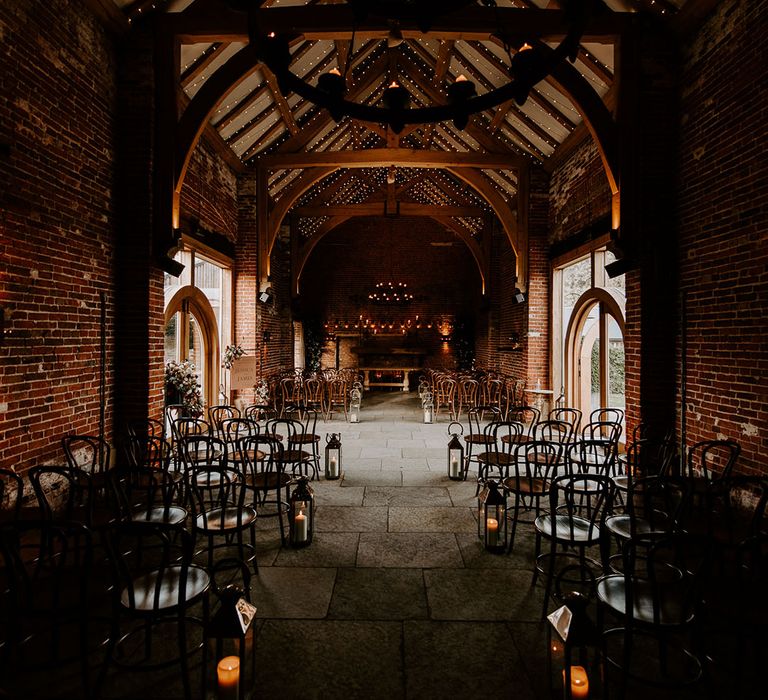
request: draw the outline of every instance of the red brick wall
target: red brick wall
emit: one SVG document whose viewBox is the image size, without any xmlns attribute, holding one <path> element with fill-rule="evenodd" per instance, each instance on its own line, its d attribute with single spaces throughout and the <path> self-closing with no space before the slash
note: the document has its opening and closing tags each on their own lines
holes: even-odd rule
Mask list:
<svg viewBox="0 0 768 700">
<path fill-rule="evenodd" d="M 681 286 L 687 300 L 687 403 L 686 430 L 688 443 L 722 436 L 738 440 L 742 444 L 741 471 L 765 473 L 768 442 L 768 344 L 765 340 L 768 323 L 768 305 L 766 221 L 768 217 L 768 160 L 765 156 L 768 122 L 765 106 L 768 100 L 763 42 L 743 39 L 764 36 L 768 28 L 768 4 L 743 0 L 723 1 L 683 55 L 680 137 L 681 141 L 679 199 Z"/>
<path fill-rule="evenodd" d="M 0 304 L 5 310 L 7 332 L 0 347 L 0 444 L 2 448 L 0 466 L 24 470 L 35 463 L 63 461 L 59 440 L 66 432 L 97 433 L 99 426 L 100 294 L 104 292 L 107 305 L 107 359 L 106 438 L 112 434 L 113 276 L 113 218 L 115 59 L 109 39 L 81 3 L 51 0 L 0 4 L 0 33 L 4 50 L 0 53 L 0 142 L 9 146 L 10 154 L 0 156 L 0 225 L 3 231 L 0 240 Z"/>
<path fill-rule="evenodd" d="M 480 276 L 471 254 L 457 236 L 431 219 L 423 217 L 400 217 L 391 219 L 375 218 L 352 219 L 331 232 L 317 245 L 306 264 L 301 280 L 301 308 L 307 318 L 316 317 L 323 321 L 353 321 L 361 314 L 377 322 L 390 317 L 395 323 L 410 318 L 415 327 L 417 314 L 421 322 L 434 322 L 442 316 L 466 317 L 475 323 L 481 303 L 481 285 Z M 417 299 L 405 307 L 397 308 L 368 304 L 365 298 L 376 282 L 389 281 L 406 283 Z M 431 329 L 422 328 L 408 339 L 432 350 L 431 364 L 452 365 L 454 359 L 445 355 L 435 326 Z"/>
</svg>

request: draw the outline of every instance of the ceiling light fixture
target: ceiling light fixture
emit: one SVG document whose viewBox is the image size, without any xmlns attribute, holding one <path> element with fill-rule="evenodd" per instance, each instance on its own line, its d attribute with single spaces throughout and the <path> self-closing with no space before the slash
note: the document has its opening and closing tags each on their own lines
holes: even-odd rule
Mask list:
<svg viewBox="0 0 768 700">
<path fill-rule="evenodd" d="M 518 45 L 513 55 L 504 27 L 500 26 L 496 34 L 508 51 L 510 80 L 502 86 L 478 95 L 475 84 L 462 74 L 447 86 L 448 103 L 421 107 L 409 107 L 411 95 L 403 86 L 393 80 L 384 91 L 381 106 L 355 102 L 345 98 L 350 60 L 354 46 L 350 47 L 343 70 L 335 68 L 321 75 L 314 86 L 290 70 L 291 58 L 289 43 L 293 36 L 276 32 L 270 26 L 269 9 L 261 9 L 262 2 L 251 3 L 249 13 L 249 38 L 260 58 L 275 75 L 284 94 L 292 91 L 329 111 L 334 120 L 338 121 L 345 116 L 365 121 L 387 124 L 398 134 L 406 124 L 424 124 L 451 120 L 460 129 L 466 127 L 470 115 L 489 109 L 510 100 L 522 105 L 535 84 L 545 79 L 566 57 L 574 63 L 588 20 L 606 8 L 601 0 L 560 0 L 567 26 L 564 38 L 556 48 L 550 48 L 542 41 L 530 40 Z M 390 50 L 403 42 L 403 29 L 429 32 L 435 19 L 473 4 L 467 0 L 378 1 L 345 0 L 351 11 L 348 30 L 352 33 L 352 44 L 357 28 L 364 22 L 375 26 L 380 23 Z M 490 8 L 496 8 L 496 0 L 481 0 L 481 4 Z M 243 9 L 243 4 L 238 0 L 229 0 L 234 9 Z"/>
</svg>

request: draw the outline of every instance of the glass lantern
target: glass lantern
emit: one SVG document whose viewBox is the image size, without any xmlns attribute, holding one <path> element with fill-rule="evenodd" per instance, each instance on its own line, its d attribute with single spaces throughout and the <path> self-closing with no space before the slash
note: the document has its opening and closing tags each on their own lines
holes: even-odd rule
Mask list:
<svg viewBox="0 0 768 700">
<path fill-rule="evenodd" d="M 215 681 L 216 697 L 220 700 L 243 700 L 251 695 L 248 689 L 254 687 L 256 661 L 253 622 L 256 612 L 256 608 L 245 594 L 244 589 L 235 584 L 230 584 L 221 589 L 213 587 L 220 603 L 216 611 L 205 624 L 204 667 L 206 667 L 209 642 L 214 642 Z M 244 565 L 245 589 L 250 589 L 250 575 Z M 203 683 L 207 683 L 209 673 L 203 673 Z M 203 696 L 207 698 L 206 687 L 203 687 Z"/>
<path fill-rule="evenodd" d="M 339 478 L 341 474 L 341 465 L 342 447 L 340 438 L 340 434 L 333 433 L 326 435 L 325 462 L 325 478 L 328 480 L 335 480 Z"/>
<path fill-rule="evenodd" d="M 362 393 L 358 387 L 354 386 L 350 392 L 349 422 L 352 423 L 359 423 L 362 397 Z"/>
<path fill-rule="evenodd" d="M 460 440 L 460 436 L 463 435 L 463 426 L 457 422 L 452 422 L 448 428 L 448 433 L 451 437 L 448 446 L 448 458 L 447 465 L 448 477 L 452 480 L 464 480 L 464 448 Z M 453 428 L 458 428 L 461 432 L 456 432 Z"/>
<path fill-rule="evenodd" d="M 434 419 L 434 410 L 433 397 L 431 391 L 425 391 L 422 401 L 423 415 L 423 424 L 432 424 Z"/>
<path fill-rule="evenodd" d="M 292 547 L 297 548 L 308 546 L 312 540 L 314 525 L 314 495 L 306 476 L 301 476 L 297 478 L 296 486 L 289 499 L 289 542 Z"/>
<path fill-rule="evenodd" d="M 502 553 L 506 550 L 507 538 L 507 516 L 506 498 L 498 483 L 492 480 L 487 480 L 484 484 L 478 498 L 478 534 L 487 552 Z"/>
<path fill-rule="evenodd" d="M 579 592 L 569 592 L 559 596 L 565 604 L 549 615 L 547 664 L 552 697 L 577 700 L 588 698 L 596 699 L 602 696 L 602 675 L 599 634 L 587 611 L 589 596 Z"/>
</svg>

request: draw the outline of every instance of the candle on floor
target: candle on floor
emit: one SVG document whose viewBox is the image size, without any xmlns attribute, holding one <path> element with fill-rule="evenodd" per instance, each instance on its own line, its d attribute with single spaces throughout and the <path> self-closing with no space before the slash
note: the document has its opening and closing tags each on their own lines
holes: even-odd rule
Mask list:
<svg viewBox="0 0 768 700">
<path fill-rule="evenodd" d="M 459 468 L 458 459 L 454 457 L 451 461 L 450 468 L 450 477 L 458 477 L 459 472 Z"/>
<path fill-rule="evenodd" d="M 236 656 L 228 656 L 223 658 L 219 661 L 217 666 L 218 686 L 218 700 L 238 700 L 239 696 L 240 659 Z"/>
<path fill-rule="evenodd" d="M 487 540 L 488 546 L 498 546 L 499 525 L 498 520 L 492 518 L 488 518 L 486 524 Z"/>
<path fill-rule="evenodd" d="M 589 688 L 588 677 L 585 668 L 581 666 L 571 666 L 570 669 L 570 697 L 576 700 L 582 700 L 588 698 L 589 694 Z M 566 673 L 564 669 L 563 674 L 565 684 L 565 677 Z"/>
<path fill-rule="evenodd" d="M 296 543 L 306 542 L 308 535 L 308 525 L 307 516 L 301 510 L 295 519 L 295 539 Z"/>
<path fill-rule="evenodd" d="M 329 476 L 334 477 L 338 476 L 337 467 L 338 467 L 336 458 L 332 456 L 329 460 Z"/>
</svg>

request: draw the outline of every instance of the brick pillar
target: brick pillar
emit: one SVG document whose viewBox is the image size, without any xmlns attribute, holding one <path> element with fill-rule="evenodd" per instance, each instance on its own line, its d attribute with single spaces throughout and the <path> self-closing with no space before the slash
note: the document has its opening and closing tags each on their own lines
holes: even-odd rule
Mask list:
<svg viewBox="0 0 768 700">
<path fill-rule="evenodd" d="M 151 175 L 153 167 L 153 134 L 154 114 L 152 52 L 153 41 L 150 32 L 137 27 L 132 33 L 132 41 L 121 44 L 118 60 L 118 92 L 116 194 L 116 217 L 117 227 L 115 275 L 116 283 L 116 382 L 115 403 L 116 428 L 118 435 L 126 420 L 161 416 L 163 401 L 163 275 L 151 262 L 152 205 Z"/>
<path fill-rule="evenodd" d="M 240 343 L 249 355 L 256 356 L 258 362 L 262 347 L 260 324 L 257 311 L 258 299 L 258 272 L 257 207 L 256 176 L 254 171 L 247 171 L 238 180 L 238 230 L 235 261 L 235 284 L 234 337 L 236 342 Z M 249 403 L 253 401 L 253 391 L 238 391 L 235 396 Z"/>
</svg>

